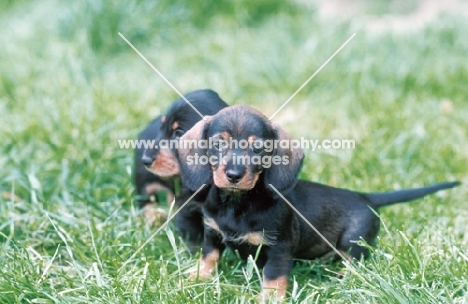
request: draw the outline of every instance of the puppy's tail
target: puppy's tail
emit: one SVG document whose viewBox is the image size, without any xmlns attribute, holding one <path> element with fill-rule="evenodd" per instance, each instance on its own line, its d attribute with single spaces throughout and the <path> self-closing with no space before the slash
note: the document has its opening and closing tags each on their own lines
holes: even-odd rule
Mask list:
<svg viewBox="0 0 468 304">
<path fill-rule="evenodd" d="M 411 201 L 439 191 L 445 189 L 453 188 L 462 184 L 458 181 L 453 182 L 447 182 L 435 184 L 421 188 L 407 189 L 389 192 L 371 193 L 363 193 L 362 195 L 369 199 L 373 204 L 373 206 L 377 208 L 388 205 L 398 203 Z"/>
</svg>

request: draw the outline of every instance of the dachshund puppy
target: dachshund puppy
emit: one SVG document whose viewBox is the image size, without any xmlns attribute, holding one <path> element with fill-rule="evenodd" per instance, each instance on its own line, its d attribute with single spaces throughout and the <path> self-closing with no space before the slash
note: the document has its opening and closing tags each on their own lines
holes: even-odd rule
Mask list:
<svg viewBox="0 0 468 304">
<path fill-rule="evenodd" d="M 180 161 L 183 184 L 191 190 L 196 190 L 203 184 L 208 184 L 210 188 L 203 210 L 206 227 L 202 255 L 203 264 L 198 275 L 202 278 L 210 276 L 226 246 L 238 251 L 242 258 L 258 255 L 257 263 L 263 268 L 263 295 L 268 297 L 273 289 L 277 290 L 276 297 L 283 297 L 287 288 L 287 277 L 292 267 L 293 258 L 310 259 L 327 256 L 335 251 L 303 220 L 299 217 L 275 190 L 279 191 L 339 251 L 351 258 L 368 257 L 369 251 L 354 242 L 361 238 L 373 245 L 379 229 L 379 219 L 373 211 L 385 205 L 412 200 L 437 191 L 456 186 L 457 182 L 439 184 L 423 188 L 383 193 L 364 194 L 310 182 L 297 180 L 303 156 L 303 150 L 284 145 L 291 140 L 288 134 L 257 111 L 246 106 L 232 106 L 211 117 L 204 118 L 182 137 L 178 156 Z M 197 147 L 193 145 L 194 141 L 207 140 L 211 145 L 201 144 Z M 268 144 L 276 140 L 278 144 L 275 148 Z"/>
<path fill-rule="evenodd" d="M 139 208 L 141 209 L 146 220 L 151 225 L 162 220 L 165 217 L 163 212 L 157 212 L 156 208 L 156 204 L 159 200 L 157 194 L 160 193 L 165 193 L 168 204 L 174 199 L 175 188 L 173 179 L 164 179 L 148 171 L 142 160 L 145 149 L 142 147 L 136 147 L 134 155 L 134 176 L 133 174 L 134 183 L 137 195 L 136 198 Z M 160 134 L 162 114 L 151 121 L 138 136 L 138 141 L 153 141 Z"/>
<path fill-rule="evenodd" d="M 153 149 L 137 148 L 135 152 L 135 174 L 134 179 L 140 208 L 146 209 L 145 216 L 150 221 L 155 217 L 147 206 L 158 199 L 155 195 L 158 191 L 166 191 L 168 195 L 168 200 L 172 201 L 176 190 L 173 182 L 179 178 L 180 172 L 178 161 L 175 155 L 176 146 L 171 146 L 171 140 L 177 142 L 178 138 L 195 125 L 202 118 L 184 99 L 179 98 L 170 106 L 165 115 L 156 117 L 140 134 L 138 140 L 153 140 L 155 145 Z M 200 203 L 204 201 L 204 193 L 199 193 L 178 215 L 176 220 L 179 231 L 184 238 L 188 238 L 191 249 L 203 239 L 203 223 Z M 216 92 L 208 89 L 192 91 L 184 96 L 202 115 L 214 115 L 221 109 L 228 106 L 219 96 Z M 179 206 L 185 202 L 193 193 L 181 184 L 175 202 Z"/>
</svg>

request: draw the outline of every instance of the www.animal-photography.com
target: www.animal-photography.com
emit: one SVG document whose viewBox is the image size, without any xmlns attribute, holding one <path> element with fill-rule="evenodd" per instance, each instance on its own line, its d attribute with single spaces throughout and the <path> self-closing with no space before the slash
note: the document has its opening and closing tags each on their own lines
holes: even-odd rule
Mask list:
<svg viewBox="0 0 468 304">
<path fill-rule="evenodd" d="M 465 89 L 468 76 L 468 5 L 466 1 L 400 0 L 385 1 L 353 0 L 222 1 L 212 2 L 86 0 L 75 2 L 52 0 L 4 0 L 0 5 L 1 42 L 0 55 L 0 112 L 2 118 L 0 156 L 0 303 L 464 303 L 468 302 L 468 187 L 468 96 Z"/>
</svg>

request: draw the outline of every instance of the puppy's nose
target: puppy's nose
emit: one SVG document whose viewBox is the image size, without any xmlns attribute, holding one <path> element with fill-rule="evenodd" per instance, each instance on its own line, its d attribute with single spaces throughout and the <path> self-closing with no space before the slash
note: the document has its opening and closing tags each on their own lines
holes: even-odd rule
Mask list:
<svg viewBox="0 0 468 304">
<path fill-rule="evenodd" d="M 144 154 L 141 159 L 142 163 L 147 167 L 150 168 L 154 160 L 153 158 L 148 156 L 149 155 Z"/>
<path fill-rule="evenodd" d="M 226 176 L 229 182 L 234 183 L 232 184 L 239 182 L 242 178 L 244 174 L 245 173 L 241 170 L 237 169 L 228 169 L 226 172 Z"/>
</svg>

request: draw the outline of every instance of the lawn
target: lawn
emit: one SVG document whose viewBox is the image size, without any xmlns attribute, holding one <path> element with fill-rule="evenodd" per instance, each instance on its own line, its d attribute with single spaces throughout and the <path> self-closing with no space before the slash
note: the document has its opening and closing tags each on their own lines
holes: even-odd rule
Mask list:
<svg viewBox="0 0 468 304">
<path fill-rule="evenodd" d="M 186 273 L 198 260 L 179 238 L 173 222 L 153 238 L 135 257 L 131 257 L 158 228 L 146 225 L 135 206 L 132 176 L 133 150 L 119 149 L 118 139 L 132 139 L 155 116 L 163 112 L 178 95 L 117 35 L 121 31 L 181 92 L 210 87 L 230 104 L 248 104 L 271 116 L 354 32 L 356 36 L 274 117 L 294 138 L 355 140 L 355 150 L 308 150 L 300 177 L 340 187 L 362 191 L 383 191 L 452 180 L 462 180 L 463 186 L 406 204 L 381 209 L 382 225 L 378 244 L 369 260 L 353 262 L 342 277 L 335 275 L 345 267 L 342 263 L 328 264 L 321 261 L 298 261 L 290 278 L 287 303 L 468 303 L 468 174 L 468 20 L 454 15 L 442 15 L 421 27 L 402 31 L 374 30 L 363 14 L 350 19 L 320 17 L 315 6 L 289 1 L 221 1 L 210 4 L 197 0 L 188 4 L 166 0 L 112 1 L 7 0 L 0 4 L 0 142 L 0 303 L 236 303 L 253 302 L 260 289 L 260 271 L 253 263 L 240 261 L 234 253 L 226 253 L 214 279 L 206 282 L 189 281 Z M 375 17 L 392 12 L 381 0 L 367 13 Z"/>
</svg>

